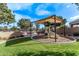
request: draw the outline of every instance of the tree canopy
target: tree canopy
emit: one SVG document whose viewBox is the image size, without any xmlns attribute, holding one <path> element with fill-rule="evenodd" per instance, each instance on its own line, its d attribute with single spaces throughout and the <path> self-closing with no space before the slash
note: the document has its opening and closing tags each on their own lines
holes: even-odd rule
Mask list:
<svg viewBox="0 0 79 59">
<path fill-rule="evenodd" d="M 11 10 L 9 9 L 8 8 L 6 3 L 0 3 L 0 24 L 5 23 L 5 24 L 9 24 L 15 22 L 15 16 L 13 15 Z"/>
<path fill-rule="evenodd" d="M 20 28 L 21 29 L 28 29 L 32 24 L 30 20 L 29 19 L 21 18 L 17 24 Z"/>
<path fill-rule="evenodd" d="M 9 29 L 13 31 L 19 30 L 20 29 L 15 26 L 14 26 Z"/>
</svg>

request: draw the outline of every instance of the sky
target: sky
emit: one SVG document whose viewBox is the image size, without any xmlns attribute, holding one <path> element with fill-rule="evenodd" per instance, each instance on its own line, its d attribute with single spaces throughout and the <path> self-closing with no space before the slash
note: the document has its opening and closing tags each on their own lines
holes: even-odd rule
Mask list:
<svg viewBox="0 0 79 59">
<path fill-rule="evenodd" d="M 58 16 L 62 16 L 63 18 L 67 19 L 67 21 L 66 25 L 67 25 L 72 21 L 78 18 L 79 18 L 79 10 L 78 10 L 76 5 L 69 3 L 8 3 L 7 5 L 9 9 L 11 9 L 12 12 L 13 10 L 15 17 L 17 23 L 21 18 L 26 18 L 31 20 L 32 21 L 40 20 L 41 19 L 45 18 L 54 14 Z M 15 25 L 16 27 L 16 22 Z"/>
</svg>

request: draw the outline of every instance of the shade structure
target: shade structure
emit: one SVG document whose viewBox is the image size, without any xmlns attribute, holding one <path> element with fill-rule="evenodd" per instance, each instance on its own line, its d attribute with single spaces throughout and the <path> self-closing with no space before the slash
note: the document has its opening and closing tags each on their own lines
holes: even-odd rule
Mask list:
<svg viewBox="0 0 79 59">
<path fill-rule="evenodd" d="M 43 24 L 47 22 L 54 23 L 55 23 L 54 18 L 54 16 L 49 16 L 49 17 L 39 20 L 35 21 L 35 23 L 39 24 Z M 63 23 L 63 20 L 56 16 L 55 15 L 56 23 Z"/>
<path fill-rule="evenodd" d="M 50 16 L 46 18 L 39 20 L 35 21 L 35 23 L 39 24 L 43 24 L 50 23 L 54 25 L 55 32 L 54 30 L 55 33 L 55 37 L 54 35 L 55 39 L 55 43 L 57 41 L 56 38 L 57 40 L 56 31 L 56 24 L 60 24 L 64 23 L 64 20 L 61 18 L 55 15 L 51 15 L 53 16 Z M 49 25 L 49 27 L 50 27 L 50 26 Z"/>
</svg>

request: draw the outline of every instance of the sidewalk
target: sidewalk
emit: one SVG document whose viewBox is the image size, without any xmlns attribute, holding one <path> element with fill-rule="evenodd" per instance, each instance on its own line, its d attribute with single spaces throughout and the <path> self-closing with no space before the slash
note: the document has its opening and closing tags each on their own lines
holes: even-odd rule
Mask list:
<svg viewBox="0 0 79 59">
<path fill-rule="evenodd" d="M 0 44 L 5 43 L 7 41 L 5 40 L 0 40 Z"/>
</svg>

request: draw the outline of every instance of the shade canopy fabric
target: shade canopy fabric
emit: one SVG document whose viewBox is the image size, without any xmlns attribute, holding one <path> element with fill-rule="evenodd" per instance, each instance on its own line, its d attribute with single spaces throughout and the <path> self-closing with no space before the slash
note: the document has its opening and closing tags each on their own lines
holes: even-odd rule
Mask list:
<svg viewBox="0 0 79 59">
<path fill-rule="evenodd" d="M 54 20 L 54 16 L 51 16 L 40 20 L 34 21 L 38 24 L 43 24 L 47 22 L 54 23 L 55 23 L 55 19 L 56 21 L 56 23 L 63 23 L 63 19 L 61 19 L 58 17 L 56 15 Z"/>
</svg>

